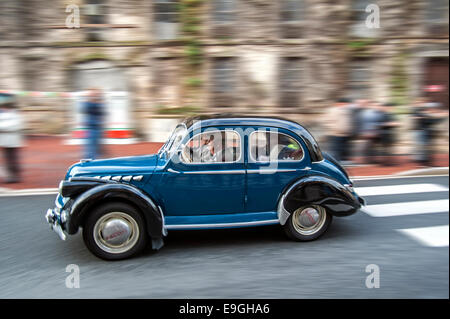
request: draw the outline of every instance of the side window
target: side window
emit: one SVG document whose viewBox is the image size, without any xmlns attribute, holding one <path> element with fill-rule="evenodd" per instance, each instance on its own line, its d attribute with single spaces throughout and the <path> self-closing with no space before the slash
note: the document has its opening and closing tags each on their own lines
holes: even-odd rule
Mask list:
<svg viewBox="0 0 450 319">
<path fill-rule="evenodd" d="M 293 138 L 285 134 L 266 131 L 258 131 L 251 133 L 249 146 L 250 150 L 249 152 L 251 160 L 259 162 L 280 161 L 299 161 L 303 159 L 304 152 L 300 144 Z"/>
<path fill-rule="evenodd" d="M 165 40 L 176 39 L 178 35 L 178 28 L 179 14 L 178 10 L 179 2 L 178 0 L 156 0 L 154 3 L 154 11 L 155 31 L 155 35 L 158 40 Z"/>
<path fill-rule="evenodd" d="M 184 148 L 182 154 L 183 162 L 193 164 L 206 163 L 229 163 L 238 161 L 241 156 L 241 146 L 240 135 L 233 131 L 227 131 L 215 131 L 200 133 L 191 138 Z"/>
</svg>

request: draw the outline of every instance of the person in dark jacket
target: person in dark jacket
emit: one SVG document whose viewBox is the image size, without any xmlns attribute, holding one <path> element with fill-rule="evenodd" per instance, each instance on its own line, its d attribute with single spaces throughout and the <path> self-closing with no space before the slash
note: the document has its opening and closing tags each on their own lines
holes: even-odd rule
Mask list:
<svg viewBox="0 0 450 319">
<path fill-rule="evenodd" d="M 381 153 L 383 160 L 383 164 L 388 166 L 396 164 L 392 160 L 387 158 L 394 153 L 392 148 L 395 142 L 395 129 L 398 125 L 392 113 L 392 109 L 395 104 L 389 103 L 379 104 L 380 119 L 378 143 L 381 148 Z"/>
<path fill-rule="evenodd" d="M 102 98 L 102 94 L 100 90 L 96 88 L 88 90 L 88 99 L 85 103 L 83 107 L 83 112 L 85 116 L 85 122 L 87 134 L 85 144 L 85 158 L 91 159 L 95 159 L 99 157 L 100 153 L 100 145 L 102 136 L 104 116 L 105 114 Z"/>
<path fill-rule="evenodd" d="M 440 110 L 434 104 L 426 102 L 428 101 L 424 98 L 422 99 L 418 99 L 414 105 L 414 109 L 412 113 L 413 119 L 413 129 L 416 141 L 416 146 L 415 161 L 424 166 L 432 166 L 433 143 L 436 135 L 436 127 L 448 114 L 447 112 Z"/>
</svg>

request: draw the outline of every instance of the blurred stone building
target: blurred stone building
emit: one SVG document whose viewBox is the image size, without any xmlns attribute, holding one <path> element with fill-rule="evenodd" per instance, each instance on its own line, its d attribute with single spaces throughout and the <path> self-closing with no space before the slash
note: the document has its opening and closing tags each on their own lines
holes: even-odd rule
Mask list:
<svg viewBox="0 0 450 319">
<path fill-rule="evenodd" d="M 393 101 L 406 106 L 414 97 L 424 94 L 424 88 L 434 84 L 435 92 L 425 92 L 448 108 L 448 0 L 326 0 L 59 0 L 55 1 L 33 0 L 0 0 L 0 90 L 14 90 L 28 92 L 51 92 L 45 95 L 38 93 L 21 93 L 20 105 L 26 113 L 30 132 L 66 133 L 70 128 L 72 100 L 54 92 L 79 92 L 93 86 L 102 87 L 105 91 L 126 92 L 126 111 L 138 136 L 145 133 L 150 119 L 176 116 L 191 112 L 236 112 L 292 116 L 310 124 L 320 123 L 320 114 L 338 97 L 366 98 L 382 101 Z M 369 14 L 365 9 L 371 3 L 378 5 L 380 12 L 380 28 L 367 28 L 365 22 Z M 66 21 L 75 11 L 79 7 L 81 28 L 67 28 Z"/>
</svg>

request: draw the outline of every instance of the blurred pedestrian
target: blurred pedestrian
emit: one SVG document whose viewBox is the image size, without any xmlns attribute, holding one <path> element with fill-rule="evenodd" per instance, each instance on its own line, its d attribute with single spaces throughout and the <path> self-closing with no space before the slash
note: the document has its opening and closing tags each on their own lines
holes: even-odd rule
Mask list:
<svg viewBox="0 0 450 319">
<path fill-rule="evenodd" d="M 364 109 L 368 101 L 362 99 L 358 99 L 353 103 L 349 103 L 350 114 L 351 118 L 351 130 L 347 144 L 347 147 L 344 155 L 344 159 L 351 162 L 352 158 L 357 154 L 357 145 L 360 135 L 361 127 L 361 123 L 360 119 L 361 113 Z"/>
<path fill-rule="evenodd" d="M 360 118 L 360 137 L 362 141 L 362 164 L 373 163 L 378 163 L 378 153 L 376 149 L 376 144 L 379 137 L 379 131 L 381 120 L 381 113 L 378 106 L 376 102 L 368 102 L 364 107 L 364 111 L 361 111 Z"/>
<path fill-rule="evenodd" d="M 380 153 L 382 157 L 383 165 L 390 166 L 395 164 L 392 158 L 388 159 L 393 153 L 393 146 L 395 142 L 395 128 L 399 125 L 396 121 L 392 112 L 392 109 L 394 105 L 393 103 L 385 103 L 379 105 L 380 119 L 378 142 L 381 149 Z"/>
<path fill-rule="evenodd" d="M 417 163 L 422 164 L 426 163 L 426 154 L 425 150 L 426 146 L 426 133 L 423 129 L 425 122 L 426 117 L 425 110 L 425 103 L 423 98 L 417 98 L 413 103 L 411 112 L 412 118 L 412 129 L 413 137 L 415 142 L 414 159 Z"/>
<path fill-rule="evenodd" d="M 329 109 L 328 113 L 325 120 L 328 132 L 328 143 L 331 154 L 339 161 L 343 160 L 346 153 L 348 151 L 350 135 L 351 135 L 352 127 L 351 111 L 349 107 L 349 99 L 342 98 L 337 100 L 334 106 Z"/>
<path fill-rule="evenodd" d="M 99 157 L 101 150 L 100 146 L 103 133 L 103 123 L 105 114 L 103 102 L 102 93 L 99 89 L 95 88 L 91 88 L 88 92 L 88 99 L 83 106 L 83 112 L 85 116 L 85 122 L 87 133 L 85 144 L 85 152 L 84 157 L 90 159 L 95 159 Z"/>
<path fill-rule="evenodd" d="M 413 118 L 413 132 L 416 143 L 416 150 L 414 156 L 415 161 L 424 166 L 432 166 L 432 158 L 434 141 L 437 135 L 437 131 L 436 126 L 448 115 L 446 111 L 439 110 L 438 105 L 428 102 L 426 98 L 418 98 L 413 105 L 414 108 L 412 114 Z"/>
<path fill-rule="evenodd" d="M 5 95 L 3 93 L 0 102 L 0 147 L 2 147 L 4 153 L 7 171 L 6 183 L 17 183 L 21 181 L 19 161 L 19 151 L 23 144 L 23 120 L 16 106 L 16 103 L 12 95 Z"/>
</svg>

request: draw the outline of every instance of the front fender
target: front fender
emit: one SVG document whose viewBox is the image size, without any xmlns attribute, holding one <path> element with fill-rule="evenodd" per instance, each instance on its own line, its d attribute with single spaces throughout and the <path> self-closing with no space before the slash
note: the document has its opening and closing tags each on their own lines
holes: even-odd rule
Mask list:
<svg viewBox="0 0 450 319">
<path fill-rule="evenodd" d="M 141 211 L 146 221 L 147 228 L 149 235 L 153 238 L 162 238 L 165 233 L 162 213 L 150 197 L 135 187 L 126 184 L 116 183 L 106 183 L 94 187 L 80 194 L 73 202 L 70 209 L 70 217 L 66 226 L 66 229 L 69 234 L 73 234 L 77 232 L 90 208 L 101 201 L 106 200 L 121 200 L 131 203 Z"/>
<path fill-rule="evenodd" d="M 292 212 L 302 206 L 313 204 L 323 206 L 330 213 L 335 216 L 346 216 L 355 213 L 361 206 L 360 199 L 349 191 L 346 187 L 335 180 L 324 176 L 309 176 L 299 180 L 294 183 L 284 192 L 279 201 L 278 208 L 278 216 L 281 224 L 284 225 Z"/>
</svg>

